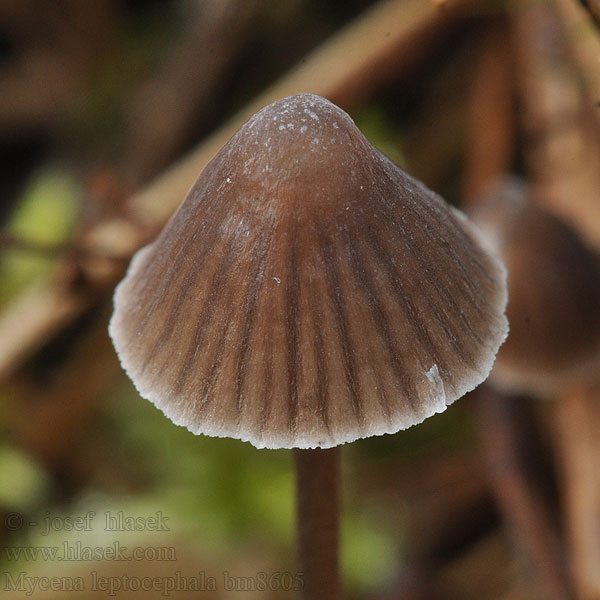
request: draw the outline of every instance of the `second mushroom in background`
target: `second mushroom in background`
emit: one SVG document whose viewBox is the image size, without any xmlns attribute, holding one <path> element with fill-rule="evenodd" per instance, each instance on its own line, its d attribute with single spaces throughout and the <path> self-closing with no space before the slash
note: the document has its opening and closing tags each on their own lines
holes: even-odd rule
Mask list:
<svg viewBox="0 0 600 600">
<path fill-rule="evenodd" d="M 560 389 L 594 380 L 600 363 L 600 259 L 568 225 L 536 204 L 526 184 L 515 178 L 506 178 L 496 184 L 474 209 L 471 216 L 482 231 L 491 249 L 501 257 L 507 267 L 509 295 L 507 314 L 510 324 L 510 334 L 500 349 L 490 380 L 503 389 L 540 395 L 554 394 Z"/>
</svg>

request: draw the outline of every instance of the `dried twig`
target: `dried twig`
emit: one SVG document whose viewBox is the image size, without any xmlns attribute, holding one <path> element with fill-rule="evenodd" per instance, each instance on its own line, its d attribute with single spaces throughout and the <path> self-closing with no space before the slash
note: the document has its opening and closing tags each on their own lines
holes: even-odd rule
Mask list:
<svg viewBox="0 0 600 600">
<path fill-rule="evenodd" d="M 15 4 L 0 2 L 0 15 L 3 31 L 12 33 L 6 38 L 17 43 L 12 60 L 0 62 L 0 133 L 32 132 L 35 126 L 46 130 L 75 108 L 87 78 L 98 64 L 98 59 L 109 42 L 113 13 L 113 3 L 109 0 L 98 0 L 92 3 L 82 3 L 75 0 L 64 0 L 58 9 L 55 3 L 43 4 L 25 0 Z"/>
<path fill-rule="evenodd" d="M 586 92 L 578 84 L 577 71 L 569 60 L 561 19 L 548 6 L 536 4 L 526 10 L 517 12 L 515 18 L 515 46 L 521 91 L 523 125 L 528 135 L 526 157 L 538 198 L 548 209 L 557 213 L 571 224 L 594 246 L 600 248 L 600 204 L 597 200 L 597 191 L 600 187 L 600 134 Z"/>
<path fill-rule="evenodd" d="M 484 39 L 471 86 L 467 130 L 467 150 L 462 185 L 463 191 L 462 196 L 465 204 L 469 204 L 483 192 L 491 182 L 500 175 L 509 171 L 513 157 L 516 124 L 514 112 L 512 71 L 510 46 L 506 44 L 507 32 L 506 22 L 498 21 L 491 26 Z"/>
<path fill-rule="evenodd" d="M 105 325 L 105 318 L 97 316 L 87 337 L 78 344 L 72 360 L 52 379 L 41 384 L 24 377 L 16 380 L 15 389 L 19 394 L 18 406 L 10 415 L 13 433 L 18 444 L 34 456 L 51 471 L 63 472 L 76 461 L 79 454 L 77 450 L 88 438 L 90 429 L 89 424 L 94 417 L 101 397 L 111 379 L 110 375 L 118 371 L 118 360 L 114 354 Z"/>
<path fill-rule="evenodd" d="M 266 3 L 260 1 L 248 2 L 244 0 L 207 0 L 193 9 L 193 22 L 189 24 L 180 41 L 165 59 L 157 73 L 138 90 L 128 111 L 124 162 L 136 181 L 145 181 L 177 156 L 187 139 L 190 123 L 197 121 L 197 116 L 205 114 L 209 106 L 217 103 L 216 95 L 224 74 L 238 55 L 256 22 L 256 18 Z"/>
<path fill-rule="evenodd" d="M 565 25 L 566 42 L 570 51 L 571 56 L 576 60 L 576 67 L 584 82 L 587 92 L 588 106 L 599 125 L 600 123 L 600 112 L 598 102 L 600 102 L 600 70 L 598 66 L 598 58 L 600 54 L 600 33 L 594 25 L 586 11 L 580 8 L 574 0 L 557 0 L 556 6 Z M 600 15 L 600 4 L 595 0 L 594 5 Z"/>
<path fill-rule="evenodd" d="M 5 310 L 0 321 L 0 364 L 4 373 L 7 374 L 30 355 L 31 351 L 49 338 L 84 310 L 91 305 L 92 300 L 88 294 L 72 285 L 72 275 L 69 269 L 60 268 L 51 281 L 32 287 L 20 296 L 18 301 Z"/>
<path fill-rule="evenodd" d="M 559 544 L 559 536 L 546 500 L 534 475 L 527 466 L 524 457 L 524 443 L 529 436 L 524 423 L 524 399 L 504 397 L 487 386 L 478 391 L 480 423 L 482 427 L 482 442 L 488 461 L 490 481 L 501 512 L 514 540 L 520 556 L 528 570 L 530 583 L 538 592 L 535 597 L 558 600 L 570 597 Z"/>
<path fill-rule="evenodd" d="M 600 30 L 600 3 L 596 0 L 579 0 L 579 3 L 588 14 L 590 18 L 598 29 Z"/>
<path fill-rule="evenodd" d="M 561 462 L 561 475 L 570 541 L 572 557 L 572 567 L 579 598 L 583 600 L 597 600 L 600 596 L 600 441 L 598 437 L 600 426 L 600 387 L 575 389 L 561 399 L 557 412 L 557 441 Z"/>
</svg>

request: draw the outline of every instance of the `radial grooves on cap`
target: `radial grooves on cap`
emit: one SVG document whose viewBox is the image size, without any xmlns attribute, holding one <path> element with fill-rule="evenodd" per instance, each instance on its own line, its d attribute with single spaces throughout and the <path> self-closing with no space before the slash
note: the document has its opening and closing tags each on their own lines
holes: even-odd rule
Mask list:
<svg viewBox="0 0 600 600">
<path fill-rule="evenodd" d="M 440 258 L 443 263 L 439 273 L 440 283 L 446 282 L 446 287 L 442 292 L 441 299 L 449 303 L 456 318 L 470 336 L 482 347 L 487 345 L 482 336 L 476 329 L 474 325 L 475 314 L 469 322 L 458 304 L 464 302 L 477 313 L 476 318 L 480 320 L 489 320 L 489 306 L 484 306 L 486 293 L 482 286 L 474 287 L 472 280 L 477 278 L 486 280 L 488 284 L 493 283 L 488 271 L 498 271 L 490 259 L 486 257 L 487 264 L 482 264 L 472 250 L 463 256 L 459 256 L 452 245 L 447 242 L 454 237 L 459 237 L 464 247 L 473 246 L 473 241 L 453 220 L 447 219 L 440 220 L 439 210 L 435 214 L 435 209 L 425 205 L 423 210 L 431 213 L 432 218 L 437 217 L 440 222 L 440 231 L 436 232 L 432 227 L 427 228 L 427 234 L 432 246 L 443 248 Z M 456 269 L 462 276 L 462 280 L 465 285 L 457 289 L 447 275 Z M 422 261 L 424 257 L 417 257 Z"/>
<path fill-rule="evenodd" d="M 434 292 L 428 304 L 430 312 L 428 316 L 433 317 L 437 326 L 445 333 L 447 343 L 451 345 L 456 353 L 471 367 L 475 367 L 475 360 L 470 352 L 465 347 L 463 337 L 453 330 L 450 324 L 451 320 L 441 311 L 445 305 L 456 306 L 451 299 L 454 290 L 442 289 L 440 280 L 441 276 L 436 270 L 435 274 L 430 273 L 430 277 L 424 276 L 419 277 L 419 283 L 425 296 L 428 292 Z M 444 359 L 444 351 L 435 345 L 428 330 L 430 323 L 425 323 L 414 302 L 407 300 L 407 305 L 409 321 L 414 327 L 421 343 L 425 342 L 432 356 L 436 357 L 443 373 L 449 375 L 448 365 Z M 403 294 L 405 298 L 410 298 L 402 283 L 402 275 L 391 262 L 387 261 L 382 263 L 388 270 L 390 279 L 394 284 L 399 295 Z M 412 257 L 426 275 L 427 269 L 420 252 L 416 252 L 412 244 L 407 243 L 406 248 Z M 456 310 L 454 315 L 456 319 L 460 311 Z M 385 256 L 386 251 L 382 250 L 380 255 Z M 370 241 L 377 244 L 376 240 Z M 471 333 L 470 327 L 467 332 Z"/>
<path fill-rule="evenodd" d="M 180 393 L 184 390 L 193 371 L 198 354 L 201 350 L 212 320 L 217 301 L 222 300 L 221 293 L 227 282 L 227 278 L 234 258 L 235 250 L 235 238 L 226 244 L 223 253 L 218 262 L 218 266 L 213 274 L 207 287 L 207 298 L 198 315 L 194 315 L 196 323 L 193 329 L 194 333 L 191 340 L 185 348 L 183 356 L 183 361 L 176 384 L 176 392 Z M 185 297 L 190 296 L 188 285 Z M 176 307 L 172 307 L 171 317 L 175 312 Z M 170 331 L 173 331 L 173 325 L 169 322 Z M 194 273 L 194 280 L 199 276 Z"/>
<path fill-rule="evenodd" d="M 288 269 L 288 275 L 286 285 L 288 310 L 287 315 L 287 368 L 289 411 L 289 426 L 292 437 L 296 437 L 298 428 L 298 375 L 301 367 L 299 359 L 299 321 L 298 298 L 300 291 L 298 271 L 298 257 L 296 225 L 292 222 L 289 226 L 289 237 L 288 244 L 289 248 Z"/>
<path fill-rule="evenodd" d="M 315 229 L 311 237 L 306 240 L 309 244 L 303 249 L 304 255 L 312 254 L 317 268 L 311 272 L 305 265 L 301 270 L 305 282 L 302 288 L 302 306 L 309 317 L 303 330 L 303 357 L 304 367 L 302 380 L 303 388 L 308 394 L 305 399 L 308 407 L 313 402 L 315 420 L 312 425 L 320 430 L 325 440 L 334 440 L 340 431 L 339 413 L 342 412 L 348 424 L 353 428 L 358 427 L 351 397 L 351 387 L 348 382 L 348 370 L 338 328 L 338 321 L 334 314 L 334 305 L 331 300 L 330 282 L 325 264 L 326 258 L 321 251 L 320 238 Z"/>
<path fill-rule="evenodd" d="M 269 338 L 267 338 L 266 357 L 264 368 L 264 378 L 263 383 L 264 393 L 260 410 L 260 415 L 258 437 L 258 443 L 263 445 L 267 426 L 269 419 L 272 406 L 272 397 L 273 393 L 272 384 L 272 345 Z"/>
<path fill-rule="evenodd" d="M 352 262 L 353 272 L 363 291 L 367 305 L 371 311 L 373 320 L 385 344 L 393 371 L 404 393 L 404 398 L 414 410 L 413 400 L 417 391 L 401 368 L 401 362 L 398 350 L 398 342 L 391 339 L 391 333 L 392 329 L 378 300 L 376 291 L 364 261 L 361 257 L 361 252 L 356 251 L 360 244 L 358 239 L 351 240 L 346 231 L 347 252 Z M 374 254 L 380 263 L 388 267 L 389 263 L 388 257 L 383 255 L 381 247 L 376 243 L 372 243 L 372 236 L 368 236 L 370 227 L 366 225 L 365 230 Z M 402 290 L 402 294 L 397 294 L 406 317 L 411 319 L 411 311 L 405 300 L 406 297 Z M 388 280 L 390 287 L 397 289 L 397 280 L 388 272 Z M 429 339 L 429 348 L 432 353 L 435 351 Z M 388 416 L 390 412 L 389 405 L 384 409 Z"/>
<path fill-rule="evenodd" d="M 214 254 L 215 233 L 207 237 L 205 244 L 198 253 L 198 261 L 185 261 L 182 269 L 181 262 L 178 258 L 183 252 L 186 244 L 179 244 L 176 248 L 173 258 L 168 252 L 159 253 L 155 252 L 151 256 L 157 257 L 149 267 L 151 272 L 160 282 L 159 289 L 151 291 L 153 300 L 149 308 L 143 315 L 139 326 L 142 332 L 160 304 L 162 314 L 166 312 L 166 316 L 161 314 L 161 333 L 149 348 L 146 358 L 146 365 L 151 365 L 158 352 L 171 337 L 176 330 L 175 326 L 180 319 L 182 303 L 190 297 L 190 292 L 201 278 L 205 276 L 206 256 L 211 248 Z M 166 276 L 160 276 L 161 271 L 156 272 L 161 260 L 171 265 L 175 265 L 179 268 L 169 268 Z M 194 244 L 197 234 L 195 231 L 190 237 L 190 243 Z M 231 252 L 226 252 L 223 257 L 224 261 L 230 258 Z M 225 240 L 226 244 L 233 244 L 235 240 L 229 241 Z M 174 286 L 176 293 L 171 293 Z M 214 285 L 214 276 L 211 281 Z M 160 240 L 154 243 L 159 244 Z"/>
<path fill-rule="evenodd" d="M 311 311 L 311 319 L 314 330 L 314 337 L 313 342 L 316 355 L 316 395 L 318 402 L 319 414 L 328 435 L 331 436 L 331 429 L 329 421 L 328 410 L 329 399 L 326 369 L 327 362 L 324 350 L 323 340 L 320 328 L 322 321 L 322 311 L 319 305 L 319 299 L 317 295 L 308 293 L 308 297 Z"/>
<path fill-rule="evenodd" d="M 470 358 L 458 343 L 456 333 L 450 329 L 448 322 L 440 313 L 437 305 L 433 302 L 433 298 L 426 303 L 427 313 L 426 317 L 419 310 L 403 282 L 406 278 L 406 274 L 400 271 L 396 261 L 390 259 L 390 248 L 385 247 L 381 241 L 370 235 L 367 240 L 385 273 L 399 303 L 403 307 L 407 321 L 413 330 L 417 341 L 417 349 L 422 349 L 418 354 L 419 358 L 428 357 L 430 363 L 435 362 L 442 373 L 446 375 L 449 385 L 452 381 L 449 359 L 458 356 L 471 366 Z M 435 341 L 430 330 L 434 324 L 445 334 L 445 343 L 451 345 L 455 352 L 450 352 Z M 417 281 L 425 298 L 430 289 L 431 281 L 421 272 Z M 413 259 L 423 268 L 420 258 L 420 252 L 415 251 L 411 241 L 407 240 L 405 244 L 405 248 Z M 423 358 L 421 363 L 425 373 L 432 366 L 423 365 Z M 434 323 L 425 320 L 433 318 Z M 367 226 L 365 232 L 370 231 Z M 443 297 L 438 298 L 443 302 Z"/>
<path fill-rule="evenodd" d="M 503 272 L 495 259 L 483 251 L 460 217 L 369 145 L 345 113 L 320 98 L 302 97 L 296 103 L 269 106 L 242 129 L 205 169 L 182 206 L 155 243 L 141 252 L 116 292 L 111 332 L 122 362 L 141 394 L 155 402 L 169 417 L 197 433 L 238 437 L 261 447 L 329 447 L 361 437 L 404 429 L 439 411 L 482 380 L 491 367 L 493 356 L 505 334 Z"/>
<path fill-rule="evenodd" d="M 234 308 L 233 302 L 230 300 L 226 318 L 221 328 L 218 332 L 218 341 L 216 347 L 215 352 L 210 361 L 210 366 L 207 378 L 202 382 L 201 394 L 192 405 L 189 415 L 189 421 L 198 420 L 203 415 L 211 403 L 215 402 L 214 390 L 217 379 L 220 373 L 219 369 L 222 363 L 227 337 L 227 333 L 231 325 Z"/>
<path fill-rule="evenodd" d="M 406 290 L 403 281 L 405 274 L 401 274 L 396 270 L 395 261 L 391 260 L 389 255 L 379 239 L 373 235 L 372 227 L 366 226 L 363 232 L 364 238 L 376 262 L 382 269 L 392 290 L 394 291 L 395 298 L 405 315 L 407 322 L 416 335 L 420 346 L 424 346 L 427 354 L 439 360 L 438 354 L 438 350 L 431 337 L 428 329 L 424 327 L 419 317 L 419 313 Z M 414 392 L 414 389 L 407 389 L 406 393 L 409 399 Z M 407 240 L 406 247 L 410 244 Z M 395 343 L 399 345 L 399 340 Z"/>
<path fill-rule="evenodd" d="M 165 276 L 164 271 L 167 265 L 180 265 L 182 259 L 186 258 L 184 252 L 187 246 L 161 234 L 154 244 L 159 245 L 163 244 L 168 247 L 163 252 L 151 254 L 155 259 L 149 267 L 149 275 L 140 282 L 138 292 L 140 296 L 147 292 L 151 282 L 155 282 L 157 278 L 161 281 L 158 290 L 153 290 L 153 301 L 148 309 L 143 315 L 140 321 L 140 330 L 143 331 L 159 304 L 163 302 L 174 282 L 181 277 L 180 269 L 168 268 Z M 217 240 L 218 230 L 206 227 L 206 223 L 202 222 L 191 232 L 189 243 L 194 243 L 198 236 L 202 236 L 204 243 L 197 256 L 195 261 L 188 260 L 187 265 L 192 274 L 190 286 L 196 282 L 202 273 L 198 266 L 204 264 L 206 256 L 209 252 L 214 251 L 214 245 Z M 188 216 L 183 207 L 175 214 L 172 221 L 173 227 L 182 226 Z M 226 206 L 217 206 L 214 211 L 216 218 L 222 218 Z M 171 252 L 174 247 L 176 252 Z"/>
<path fill-rule="evenodd" d="M 142 297 L 146 294 L 152 295 L 152 300 L 148 308 L 142 316 L 137 326 L 137 335 L 140 336 L 147 332 L 146 327 L 157 308 L 164 303 L 165 299 L 170 288 L 170 284 L 176 279 L 177 271 L 171 270 L 163 280 L 159 291 L 152 290 L 150 286 L 151 278 L 146 278 L 138 284 L 135 293 L 137 296 Z M 151 252 L 152 245 L 143 249 L 148 267 L 149 272 L 155 270 L 157 260 L 151 261 L 147 257 L 154 257 L 154 253 Z M 135 336 L 131 336 L 127 342 L 125 347 L 127 348 L 139 339 Z M 151 348 L 147 353 L 148 357 L 152 356 Z"/>
<path fill-rule="evenodd" d="M 237 363 L 236 385 L 237 407 L 238 412 L 236 425 L 236 429 L 240 430 L 242 414 L 244 406 L 244 386 L 247 370 L 248 354 L 250 350 L 250 342 L 254 329 L 258 303 L 264 280 L 265 264 L 271 238 L 271 232 L 262 236 L 259 241 L 249 286 L 248 291 L 244 299 L 245 308 L 244 312 L 245 316 L 243 328 L 243 333 L 240 345 L 239 357 Z"/>
<path fill-rule="evenodd" d="M 454 246 L 447 241 L 456 237 L 464 247 L 473 247 L 473 238 L 453 219 L 443 218 L 443 212 L 437 207 L 432 204 L 424 204 L 421 209 L 439 223 L 439 227 L 426 229 L 428 236 L 432 243 L 432 247 L 443 247 L 445 251 L 441 253 L 442 260 L 447 255 L 452 258 L 452 266 L 460 271 L 470 295 L 471 304 L 481 318 L 489 315 L 489 306 L 480 306 L 484 300 L 481 288 L 475 286 L 474 282 L 478 279 L 485 279 L 491 286 L 495 287 L 499 284 L 491 274 L 492 271 L 497 276 L 497 268 L 490 268 L 493 264 L 489 256 L 478 251 L 479 256 L 486 259 L 487 264 L 483 265 L 474 253 L 475 247 L 471 251 L 468 257 L 471 263 L 469 267 L 477 270 L 477 278 L 473 278 L 473 273 L 468 271 L 467 267 L 464 263 L 464 257 L 459 256 Z"/>
<path fill-rule="evenodd" d="M 148 322 L 154 314 L 157 307 L 164 298 L 172 283 L 177 275 L 177 271 L 172 269 L 167 274 L 162 280 L 161 286 L 158 293 L 154 293 L 153 300 L 148 309 L 144 314 L 139 325 L 139 333 L 143 332 Z M 143 281 L 138 292 L 139 295 L 143 295 L 148 289 L 150 285 L 150 280 L 149 278 Z M 181 245 L 172 260 L 178 261 L 183 250 Z M 160 266 L 164 266 L 164 256 L 168 256 L 168 254 L 164 252 L 161 262 L 161 257 L 158 258 L 156 262 L 160 261 Z M 157 269 L 157 265 L 153 265 L 149 268 L 155 272 Z M 132 341 L 136 338 L 132 338 Z"/>
<path fill-rule="evenodd" d="M 349 337 L 348 330 L 346 311 L 340 292 L 340 287 L 335 264 L 336 260 L 332 255 L 330 241 L 321 238 L 321 251 L 324 262 L 330 300 L 331 300 L 336 321 L 336 330 L 343 354 L 346 381 L 351 395 L 352 407 L 359 428 L 364 428 L 364 416 L 359 393 L 355 366 L 351 347 L 352 343 Z"/>
<path fill-rule="evenodd" d="M 397 380 L 403 389 L 410 403 L 411 393 L 410 383 L 399 367 L 400 359 L 391 337 L 391 328 L 382 306 L 377 296 L 375 285 L 365 264 L 360 255 L 356 250 L 354 242 L 346 230 L 344 235 L 347 254 L 350 260 L 353 272 L 358 281 L 365 296 L 366 303 L 372 313 L 373 320 L 382 339 L 390 359 L 390 363 Z M 379 372 L 375 370 L 374 374 L 380 391 L 379 396 L 382 408 L 387 420 L 391 425 L 391 407 L 383 386 Z"/>
<path fill-rule="evenodd" d="M 433 291 L 438 299 L 440 307 L 448 306 L 451 310 L 455 319 L 463 325 L 464 330 L 478 342 L 482 342 L 481 338 L 465 318 L 453 296 L 462 294 L 462 290 L 457 288 L 454 282 L 448 280 L 448 274 L 453 272 L 457 268 L 464 274 L 463 258 L 457 256 L 448 246 L 447 237 L 436 236 L 432 233 L 433 229 L 428 219 L 423 214 L 423 222 L 420 230 L 425 231 L 427 238 L 433 242 L 429 245 L 421 243 L 421 248 L 417 252 L 408 235 L 407 249 L 420 268 L 423 274 L 422 281 L 423 287 Z M 444 317 L 436 307 L 435 314 L 438 324 L 442 327 L 457 351 L 461 353 L 469 363 L 471 367 L 475 367 L 475 358 L 463 347 L 458 347 L 458 340 L 463 338 L 454 331 L 450 331 L 447 324 L 450 320 Z M 470 307 L 474 308 L 481 314 L 479 304 L 481 300 L 481 292 L 475 294 L 470 290 L 470 295 L 468 299 Z M 391 235 L 393 232 L 392 223 L 397 227 L 405 228 L 400 224 L 391 220 L 387 223 L 383 220 Z M 446 219 L 441 220 L 438 215 L 436 227 L 447 227 Z M 414 209 L 421 213 L 426 211 L 427 205 L 424 203 Z M 431 273 L 429 264 L 435 267 Z M 436 248 L 435 256 L 431 255 Z"/>
<path fill-rule="evenodd" d="M 163 298 L 168 298 L 162 302 L 166 305 L 166 318 L 161 319 L 161 325 L 159 334 L 150 347 L 146 360 L 146 365 L 151 365 L 157 355 L 172 336 L 174 331 L 174 326 L 180 318 L 181 303 L 189 296 L 190 290 L 197 278 L 197 274 L 191 265 L 186 265 L 187 268 L 182 272 L 178 273 L 179 284 L 176 288 L 177 294 L 163 294 Z M 155 298 L 160 298 L 161 292 L 157 292 Z"/>
<path fill-rule="evenodd" d="M 451 316 L 474 341 L 482 344 L 482 339 L 472 326 L 465 318 L 454 296 L 461 295 L 462 291 L 451 285 L 447 278 L 447 272 L 456 267 L 455 260 L 462 266 L 462 262 L 456 257 L 449 257 L 454 260 L 443 258 L 439 259 L 439 270 L 436 269 L 435 276 L 423 277 L 423 287 L 433 292 L 438 302 L 436 306 L 434 314 L 440 327 L 444 329 L 456 351 L 460 353 L 471 368 L 476 366 L 476 359 L 466 346 L 463 337 L 456 331 L 450 329 L 448 323 L 453 321 L 447 317 Z M 426 263 L 422 253 L 416 252 L 411 248 L 410 250 L 413 258 L 425 271 Z M 469 299 L 471 308 L 478 309 L 479 296 L 470 295 Z M 452 315 L 441 314 L 440 310 L 447 307 Z"/>
</svg>

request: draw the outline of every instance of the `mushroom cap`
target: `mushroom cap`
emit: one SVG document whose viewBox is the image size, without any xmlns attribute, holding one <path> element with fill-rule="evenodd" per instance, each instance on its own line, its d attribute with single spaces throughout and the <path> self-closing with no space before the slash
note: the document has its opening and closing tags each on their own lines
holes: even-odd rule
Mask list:
<svg viewBox="0 0 600 600">
<path fill-rule="evenodd" d="M 501 388 L 515 391 L 545 394 L 556 388 L 587 377 L 597 368 L 600 351 L 600 260 L 568 225 L 533 202 L 528 187 L 517 178 L 503 178 L 490 191 L 471 215 L 493 249 L 504 260 L 508 273 L 509 299 L 507 313 L 511 331 L 498 353 L 490 381 Z"/>
<path fill-rule="evenodd" d="M 262 109 L 247 121 L 200 174 L 181 206 L 154 242 L 137 253 L 114 295 L 115 308 L 109 329 L 122 364 L 142 396 L 152 401 L 172 420 L 198 434 L 238 438 L 266 448 L 331 447 L 363 437 L 396 432 L 435 414 L 487 378 L 497 350 L 507 334 L 505 270 L 499 260 L 482 248 L 476 232 L 463 216 L 370 145 L 346 113 L 322 97 L 303 94 L 282 99 Z"/>
</svg>

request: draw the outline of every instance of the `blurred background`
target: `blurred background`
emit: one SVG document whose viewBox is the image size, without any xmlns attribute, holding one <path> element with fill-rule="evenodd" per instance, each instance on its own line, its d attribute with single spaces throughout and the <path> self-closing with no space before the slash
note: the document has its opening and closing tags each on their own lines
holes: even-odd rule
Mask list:
<svg viewBox="0 0 600 600">
<path fill-rule="evenodd" d="M 479 2 L 463 0 L 92 0 L 0 0 L 0 546 L 0 597 L 86 598 L 90 597 L 293 598 L 296 583 L 294 475 L 290 451 L 260 451 L 240 441 L 196 437 L 172 423 L 138 394 L 119 366 L 107 332 L 112 292 L 133 253 L 158 233 L 206 163 L 247 117 L 270 101 L 297 92 L 319 93 L 344 108 L 374 145 L 453 204 L 475 214 L 491 189 L 519 189 L 520 199 L 558 217 L 590 264 L 575 283 L 560 278 L 573 271 L 568 252 L 562 271 L 553 271 L 555 241 L 525 247 L 531 270 L 541 278 L 523 336 L 534 344 L 519 356 L 517 383 L 482 386 L 444 412 L 402 433 L 359 441 L 344 448 L 344 508 L 342 560 L 349 599 L 501 599 L 600 598 L 600 412 L 596 382 L 600 300 L 595 249 L 600 248 L 600 6 L 597 1 Z M 552 363 L 528 386 L 527 363 L 551 348 L 567 375 Z M 571 320 L 559 327 L 563 304 Z M 557 308 L 545 321 L 545 306 Z M 567 342 L 553 334 L 566 329 Z"/>
</svg>

